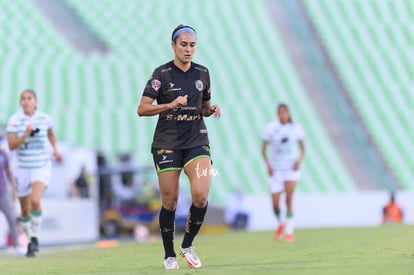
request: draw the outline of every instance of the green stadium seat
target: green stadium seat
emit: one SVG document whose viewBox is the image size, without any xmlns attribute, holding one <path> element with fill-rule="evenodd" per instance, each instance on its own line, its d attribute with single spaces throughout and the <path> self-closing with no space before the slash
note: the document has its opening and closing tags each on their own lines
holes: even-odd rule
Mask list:
<svg viewBox="0 0 414 275">
<path fill-rule="evenodd" d="M 307 0 L 305 4 L 318 30 L 342 76 L 353 100 L 375 142 L 394 172 L 403 188 L 414 190 L 414 175 L 412 171 L 414 160 L 410 155 L 414 147 L 413 142 L 414 134 L 411 120 L 413 116 L 412 106 L 413 100 L 412 86 L 413 64 L 410 57 L 411 47 L 414 36 L 407 28 L 411 19 L 410 10 L 414 9 L 414 4 L 408 1 L 351 1 Z"/>
<path fill-rule="evenodd" d="M 76 51 L 54 27 L 29 1 L 20 0 L 15 2 L 9 1 L 0 10 L 0 20 L 6 20 L 11 12 L 15 14 L 9 29 L 0 35 L 14 34 L 18 54 L 27 50 L 28 54 L 12 55 L 13 60 L 6 62 L 10 71 L 7 83 L 0 83 L 2 90 L 0 108 L 6 101 L 9 105 L 0 112 L 2 118 L 16 110 L 18 100 L 17 95 L 21 89 L 31 86 L 37 90 L 42 109 L 52 114 L 56 122 L 56 130 L 59 140 L 101 149 L 112 156 L 128 151 L 137 154 L 140 162 L 151 165 L 150 147 L 156 118 L 137 118 L 136 109 L 146 82 L 154 67 L 173 58 L 169 38 L 171 30 L 180 23 L 194 25 L 199 32 L 198 37 L 199 42 L 195 62 L 207 65 L 211 69 L 213 101 L 222 105 L 223 117 L 219 120 L 207 119 L 215 169 L 221 174 L 214 178 L 211 196 L 212 203 L 224 203 L 228 194 L 237 186 L 251 194 L 268 193 L 268 180 L 260 152 L 263 132 L 267 123 L 275 119 L 277 102 L 285 102 L 290 105 L 294 119 L 303 125 L 307 138 L 307 154 L 303 166 L 303 178 L 297 188 L 304 193 L 353 192 L 356 186 L 338 155 L 303 86 L 291 62 L 267 9 L 266 1 L 217 1 L 185 1 L 179 2 L 155 0 L 151 1 L 110 0 L 94 1 L 73 0 L 67 1 L 98 35 L 109 44 L 110 50 L 106 55 L 94 55 L 86 56 Z M 31 33 L 30 43 L 26 42 L 22 34 L 27 31 Z M 352 52 L 357 45 L 347 44 L 348 52 Z M 351 78 L 353 68 L 343 67 Z M 376 109 L 369 105 L 369 112 L 374 113 Z M 343 48 L 335 44 L 338 54 Z M 189 17 L 181 17 L 184 10 Z M 332 26 L 344 28 L 337 23 Z M 346 64 L 346 60 L 342 58 L 341 63 Z M 32 19 L 24 24 L 26 18 Z"/>
</svg>

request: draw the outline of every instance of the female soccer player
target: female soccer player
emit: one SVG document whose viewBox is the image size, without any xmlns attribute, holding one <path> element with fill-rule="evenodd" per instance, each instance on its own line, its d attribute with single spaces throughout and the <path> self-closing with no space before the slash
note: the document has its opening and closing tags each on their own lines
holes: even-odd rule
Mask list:
<svg viewBox="0 0 414 275">
<path fill-rule="evenodd" d="M 267 126 L 264 137 L 262 147 L 262 154 L 266 164 L 268 173 L 270 177 L 270 186 L 272 197 L 273 209 L 279 224 L 275 234 L 277 240 L 281 239 L 286 226 L 286 241 L 293 241 L 293 233 L 294 229 L 293 218 L 293 208 L 292 203 L 293 195 L 296 184 L 300 177 L 300 166 L 305 153 L 304 136 L 303 130 L 299 124 L 293 122 L 287 105 L 283 104 L 279 104 L 277 110 L 278 120 L 271 123 Z M 286 205 L 287 209 L 286 218 L 286 222 L 281 222 L 279 203 L 280 195 L 284 190 L 286 193 Z M 270 161 L 267 156 L 267 149 L 270 144 Z"/>
<path fill-rule="evenodd" d="M 209 72 L 206 67 L 192 62 L 196 47 L 196 31 L 190 26 L 180 25 L 172 31 L 171 46 L 175 55 L 174 60 L 156 68 L 148 81 L 143 93 L 137 112 L 139 116 L 148 116 L 159 115 L 152 145 L 152 151 L 154 162 L 158 175 L 159 186 L 162 199 L 162 206 L 160 211 L 159 220 L 165 254 L 164 259 L 164 268 L 169 269 L 177 269 L 178 265 L 173 243 L 175 228 L 175 214 L 179 191 L 179 178 L 182 168 L 189 179 L 191 187 L 192 204 L 187 219 L 184 237 L 180 249 L 180 255 L 185 258 L 190 268 L 201 268 L 201 262 L 193 250 L 192 243 L 202 224 L 207 210 L 208 198 L 211 176 L 210 171 L 211 165 L 209 141 L 203 118 L 213 115 L 218 118 L 221 114 L 219 106 L 210 104 L 210 81 Z M 157 104 L 152 103 L 156 100 Z"/>
<path fill-rule="evenodd" d="M 50 116 L 37 110 L 37 99 L 34 90 L 24 90 L 20 96 L 20 104 L 23 110 L 16 113 L 9 118 L 7 129 L 7 137 L 10 150 L 15 151 L 16 155 L 15 160 L 15 181 L 21 208 L 21 212 L 20 225 L 30 241 L 28 246 L 27 257 L 35 257 L 35 252 L 39 251 L 38 235 L 42 219 L 41 197 L 43 193 L 48 186 L 51 174 L 51 165 L 47 143 L 48 140 L 51 144 L 56 161 L 61 162 L 61 157 L 57 147 L 52 122 Z"/>
</svg>

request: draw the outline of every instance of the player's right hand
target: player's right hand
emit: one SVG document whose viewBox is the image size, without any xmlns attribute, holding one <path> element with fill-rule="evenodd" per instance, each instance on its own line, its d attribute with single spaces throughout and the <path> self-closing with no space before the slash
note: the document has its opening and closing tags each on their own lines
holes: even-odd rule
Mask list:
<svg viewBox="0 0 414 275">
<path fill-rule="evenodd" d="M 33 129 L 33 127 L 31 123 L 29 123 L 26 128 L 25 133 L 26 136 L 30 136 L 31 133 Z"/>
<path fill-rule="evenodd" d="M 179 96 L 172 102 L 173 104 L 172 103 L 172 108 L 185 106 L 187 105 L 187 101 L 188 95 L 183 95 L 185 96 Z"/>
</svg>

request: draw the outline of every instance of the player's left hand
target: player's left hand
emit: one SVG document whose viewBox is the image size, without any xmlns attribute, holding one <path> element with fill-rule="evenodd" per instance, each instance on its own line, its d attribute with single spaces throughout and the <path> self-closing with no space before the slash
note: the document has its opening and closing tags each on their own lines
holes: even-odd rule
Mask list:
<svg viewBox="0 0 414 275">
<path fill-rule="evenodd" d="M 299 170 L 301 162 L 302 161 L 298 160 L 293 164 L 293 170 Z"/>
<path fill-rule="evenodd" d="M 53 150 L 53 155 L 55 159 L 58 163 L 62 162 L 62 158 L 59 152 L 55 150 L 54 152 Z"/>
<path fill-rule="evenodd" d="M 221 117 L 221 111 L 219 106 L 217 105 L 211 105 L 209 108 L 209 113 L 213 115 L 214 117 L 219 118 Z"/>
</svg>

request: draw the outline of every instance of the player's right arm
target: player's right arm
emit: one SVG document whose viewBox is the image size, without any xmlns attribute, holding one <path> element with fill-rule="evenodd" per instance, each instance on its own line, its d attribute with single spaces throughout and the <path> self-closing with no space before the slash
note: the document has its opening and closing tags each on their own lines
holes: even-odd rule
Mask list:
<svg viewBox="0 0 414 275">
<path fill-rule="evenodd" d="M 151 116 L 159 114 L 163 112 L 177 107 L 186 106 L 187 104 L 187 95 L 183 96 L 180 96 L 173 100 L 172 102 L 163 104 L 159 104 L 155 105 L 153 104 L 154 100 L 153 98 L 146 96 L 142 96 L 140 103 L 137 110 L 137 114 L 140 116 Z"/>
<path fill-rule="evenodd" d="M 162 90 L 162 78 L 159 69 L 155 69 L 153 73 L 148 80 L 139 104 L 137 110 L 138 116 L 151 116 L 156 115 L 168 110 L 178 107 L 187 105 L 187 95 L 183 96 L 179 96 L 172 101 L 168 103 L 157 104 L 153 104 L 155 100 L 160 96 L 160 90 Z"/>
<path fill-rule="evenodd" d="M 8 145 L 10 150 L 14 150 L 18 148 L 23 144 L 27 137 L 31 135 L 32 129 L 32 125 L 28 124 L 25 131 L 22 135 L 18 137 L 17 134 L 17 127 L 15 121 L 14 123 L 12 118 L 8 124 L 7 131 L 7 135 Z"/>
<path fill-rule="evenodd" d="M 262 146 L 262 155 L 264 160 L 266 164 L 268 174 L 272 177 L 273 171 L 272 167 L 268 159 L 267 154 L 267 148 L 269 143 L 267 141 L 263 141 Z"/>
<path fill-rule="evenodd" d="M 269 143 L 270 143 L 273 130 L 272 125 L 274 124 L 268 124 L 265 131 L 263 138 L 262 147 L 262 156 L 265 162 L 268 174 L 271 176 L 273 175 L 273 169 L 271 164 L 267 156 L 267 150 Z"/>
</svg>

